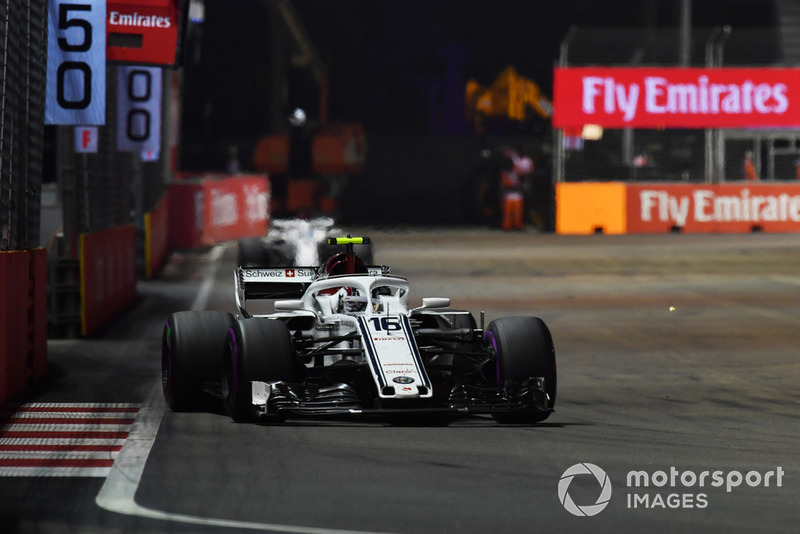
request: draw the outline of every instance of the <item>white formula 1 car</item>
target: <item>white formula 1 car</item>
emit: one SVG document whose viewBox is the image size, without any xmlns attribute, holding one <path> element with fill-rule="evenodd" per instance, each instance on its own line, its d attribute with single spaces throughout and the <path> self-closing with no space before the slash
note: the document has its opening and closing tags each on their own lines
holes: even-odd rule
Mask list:
<svg viewBox="0 0 800 534">
<path fill-rule="evenodd" d="M 500 423 L 533 423 L 545 420 L 553 410 L 556 398 L 556 363 L 552 338 L 546 325 L 540 318 L 519 316 L 495 319 L 484 329 L 482 312 L 479 326 L 471 312 L 449 309 L 450 298 L 423 298 L 421 307 L 409 309 L 410 283 L 403 277 L 391 275 L 387 266 L 366 266 L 353 251 L 353 245 L 367 243 L 369 238 L 331 238 L 331 244 L 346 244 L 347 251 L 333 255 L 319 267 L 267 268 L 237 268 L 235 275 L 236 302 L 240 316 L 220 311 L 176 312 L 167 319 L 162 339 L 162 386 L 168 407 L 176 411 L 197 409 L 204 394 L 220 397 L 228 414 L 237 422 L 251 421 L 276 422 L 291 416 L 316 416 L 354 414 L 490 414 Z M 275 314 L 251 315 L 246 306 L 248 299 L 274 299 Z"/>
<path fill-rule="evenodd" d="M 327 238 L 342 235 L 342 230 L 338 228 L 331 217 L 318 217 L 310 219 L 277 219 L 272 221 L 270 229 L 266 236 L 242 238 L 238 240 L 238 264 L 244 267 L 270 267 L 302 265 L 318 265 L 335 251 L 327 242 Z M 373 263 L 373 254 L 371 244 L 356 245 L 355 252 L 367 263 Z"/>
</svg>

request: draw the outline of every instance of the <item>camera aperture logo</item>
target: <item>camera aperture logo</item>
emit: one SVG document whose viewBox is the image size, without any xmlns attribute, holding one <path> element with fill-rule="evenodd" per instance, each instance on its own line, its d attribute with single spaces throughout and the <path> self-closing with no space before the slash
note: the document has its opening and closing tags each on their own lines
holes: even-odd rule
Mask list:
<svg viewBox="0 0 800 534">
<path fill-rule="evenodd" d="M 628 472 L 626 477 L 627 487 L 626 504 L 628 509 L 704 509 L 710 506 L 710 492 L 718 493 L 723 490 L 726 495 L 741 487 L 758 488 L 782 487 L 785 472 L 781 466 L 765 472 L 754 470 L 744 472 L 737 470 L 726 471 L 709 469 L 700 471 L 684 470 L 672 466 L 667 469 L 650 472 L 646 470 L 633 470 Z M 587 517 L 595 516 L 605 509 L 610 502 L 612 491 L 610 479 L 604 470 L 596 465 L 584 462 L 569 467 L 562 475 L 558 485 L 558 495 L 561 503 L 567 511 L 576 516 Z M 569 492 L 570 486 L 575 476 L 593 476 L 600 488 L 595 504 L 576 504 Z M 581 482 L 576 493 L 584 499 L 589 495 L 594 495 L 594 485 L 584 486 Z M 588 489 L 589 493 L 580 491 Z"/>
<path fill-rule="evenodd" d="M 579 463 L 570 467 L 563 473 L 558 486 L 558 495 L 561 503 L 567 511 L 574 515 L 583 517 L 596 515 L 602 511 L 608 504 L 610 500 L 612 491 L 611 483 L 609 478 L 603 469 L 591 463 Z M 572 499 L 568 492 L 569 487 L 574 477 L 581 475 L 593 475 L 596 479 L 601 489 L 598 498 L 594 504 L 586 505 L 577 505 Z"/>
</svg>

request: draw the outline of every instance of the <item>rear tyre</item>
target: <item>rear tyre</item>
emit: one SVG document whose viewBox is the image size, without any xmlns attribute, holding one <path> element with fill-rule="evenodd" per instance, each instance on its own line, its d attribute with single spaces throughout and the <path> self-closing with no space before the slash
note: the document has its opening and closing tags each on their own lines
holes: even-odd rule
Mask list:
<svg viewBox="0 0 800 534">
<path fill-rule="evenodd" d="M 296 361 L 293 343 L 289 331 L 283 321 L 261 318 L 249 318 L 236 321 L 228 331 L 225 341 L 222 365 L 221 388 L 224 406 L 230 417 L 237 422 L 250 422 L 256 419 L 256 411 L 252 402 L 251 381 L 271 381 L 302 382 L 304 367 Z M 282 421 L 286 416 L 274 416 L 265 420 Z"/>
<path fill-rule="evenodd" d="M 545 323 L 537 317 L 518 317 L 501 318 L 491 322 L 486 330 L 484 341 L 495 349 L 496 357 L 496 379 L 498 386 L 510 381 L 517 385 L 529 377 L 544 377 L 545 381 L 544 388 L 549 398 L 547 408 L 553 408 L 556 400 L 557 380 L 555 353 L 551 335 Z M 499 423 L 534 423 L 546 420 L 551 412 L 542 412 L 532 407 L 519 412 L 491 414 Z"/>
<path fill-rule="evenodd" d="M 174 411 L 186 411 L 198 408 L 202 401 L 202 384 L 208 382 L 218 381 L 219 358 L 222 351 L 225 334 L 235 321 L 230 313 L 218 311 L 185 311 L 171 314 L 166 321 L 162 335 L 162 390 L 168 406 Z"/>
</svg>

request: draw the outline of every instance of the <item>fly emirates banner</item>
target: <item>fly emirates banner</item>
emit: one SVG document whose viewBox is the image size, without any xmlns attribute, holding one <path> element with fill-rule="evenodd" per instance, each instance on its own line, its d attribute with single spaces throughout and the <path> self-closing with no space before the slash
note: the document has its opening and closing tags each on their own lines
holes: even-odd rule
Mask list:
<svg viewBox="0 0 800 534">
<path fill-rule="evenodd" d="M 569 67 L 554 69 L 554 106 L 553 123 L 555 127 L 565 129 L 579 128 L 586 124 L 594 124 L 609 128 L 699 128 L 786 127 L 800 126 L 800 68 L 660 68 Z"/>
</svg>

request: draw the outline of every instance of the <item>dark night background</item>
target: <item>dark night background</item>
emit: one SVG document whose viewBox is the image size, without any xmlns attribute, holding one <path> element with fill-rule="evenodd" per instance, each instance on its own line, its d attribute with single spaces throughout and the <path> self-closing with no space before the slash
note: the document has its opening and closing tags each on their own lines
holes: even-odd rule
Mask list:
<svg viewBox="0 0 800 534">
<path fill-rule="evenodd" d="M 333 122 L 361 122 L 368 135 L 468 134 L 471 129 L 462 116 L 463 86 L 471 76 L 486 86 L 507 66 L 514 65 L 519 73 L 536 81 L 545 94 L 552 95 L 552 72 L 560 44 L 570 27 L 615 26 L 678 28 L 681 0 L 552 0 L 536 1 L 490 0 L 299 0 L 292 2 L 329 71 L 329 119 Z M 206 21 L 189 29 L 183 73 L 182 168 L 207 169 L 223 165 L 227 145 L 242 145 L 242 162 L 246 169 L 251 164 L 249 151 L 256 138 L 275 129 L 275 110 L 271 108 L 274 80 L 270 80 L 274 59 L 270 8 L 263 0 L 206 0 Z M 774 3 L 765 0 L 693 0 L 692 27 L 699 28 L 727 24 L 735 27 L 774 27 L 777 15 Z M 319 114 L 317 87 L 306 71 L 289 68 L 287 73 L 288 108 L 304 107 L 312 120 Z"/>
</svg>

